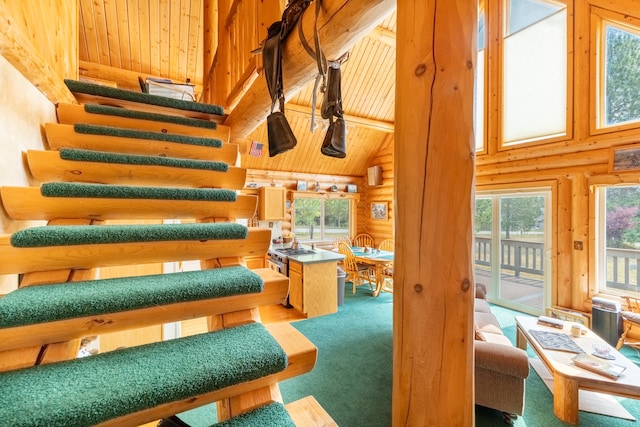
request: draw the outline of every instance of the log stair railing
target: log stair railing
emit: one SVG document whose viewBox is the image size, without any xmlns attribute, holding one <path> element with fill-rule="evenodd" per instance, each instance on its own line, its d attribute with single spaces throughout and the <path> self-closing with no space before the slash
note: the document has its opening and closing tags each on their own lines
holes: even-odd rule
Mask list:
<svg viewBox="0 0 640 427">
<path fill-rule="evenodd" d="M 237 147 L 225 140 L 217 146 L 192 145 L 192 138 L 214 139 L 229 132 L 215 128 L 180 120 L 176 107 L 160 108 L 156 105 L 142 113 L 117 111 L 117 124 L 125 129 L 141 130 L 142 136 L 75 134 L 73 119 L 64 119 L 66 124 L 46 124 L 50 152 L 30 150 L 25 157 L 32 175 L 43 184 L 38 187 L 1 187 L 0 194 L 6 213 L 14 220 L 46 220 L 48 225 L 28 228 L 0 237 L 0 274 L 20 274 L 19 288 L 0 298 L 0 417 L 20 425 L 49 426 L 136 426 L 217 401 L 218 421 L 241 425 L 319 426 L 336 424 L 312 396 L 282 406 L 278 382 L 310 371 L 314 367 L 318 349 L 289 323 L 261 324 L 258 307 L 281 302 L 288 294 L 288 278 L 269 269 L 247 270 L 242 258 L 266 254 L 272 233 L 268 229 L 248 228 L 233 220 L 253 217 L 258 199 L 236 194 L 244 185 L 246 172 L 237 166 Z M 127 348 L 79 359 L 75 358 L 83 337 L 202 317 L 207 317 L 208 333 Z M 200 259 L 202 270 L 154 275 L 98 279 L 97 273 L 101 267 L 182 261 Z M 78 106 L 58 106 L 59 117 L 92 115 L 93 125 L 104 126 L 107 122 L 96 112 L 78 114 Z M 114 220 L 139 220 L 186 219 L 186 224 L 110 224 Z M 185 141 L 153 140 L 152 133 L 187 136 Z M 132 108 L 135 104 L 106 101 L 111 105 Z"/>
</svg>

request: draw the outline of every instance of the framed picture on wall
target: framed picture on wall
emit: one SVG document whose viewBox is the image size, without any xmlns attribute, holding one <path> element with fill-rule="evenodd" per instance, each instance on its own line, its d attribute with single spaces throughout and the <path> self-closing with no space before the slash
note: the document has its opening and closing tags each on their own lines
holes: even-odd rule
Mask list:
<svg viewBox="0 0 640 427">
<path fill-rule="evenodd" d="M 611 152 L 609 168 L 611 173 L 612 172 L 635 171 L 640 170 L 640 148 L 637 146 L 625 146 L 623 147 L 613 148 Z"/>
<path fill-rule="evenodd" d="M 347 192 L 350 193 L 357 193 L 357 185 L 353 184 L 348 184 L 347 187 Z"/>
<path fill-rule="evenodd" d="M 297 191 L 307 191 L 307 182 L 305 181 L 297 181 Z"/>
<path fill-rule="evenodd" d="M 376 220 L 388 220 L 388 202 L 371 202 L 371 219 Z"/>
</svg>

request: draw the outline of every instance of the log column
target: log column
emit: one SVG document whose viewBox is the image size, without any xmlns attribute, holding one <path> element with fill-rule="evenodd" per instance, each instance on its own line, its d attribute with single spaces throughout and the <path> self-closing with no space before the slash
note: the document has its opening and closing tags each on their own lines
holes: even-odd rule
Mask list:
<svg viewBox="0 0 640 427">
<path fill-rule="evenodd" d="M 473 339 L 473 300 L 475 292 L 472 261 L 472 225 L 474 173 L 473 102 L 474 67 L 476 54 L 477 2 L 468 0 L 397 2 L 397 54 L 395 176 L 397 206 L 395 223 L 396 235 L 396 267 L 394 273 L 394 348 L 392 426 L 438 426 L 442 425 L 469 426 L 474 424 Z"/>
</svg>

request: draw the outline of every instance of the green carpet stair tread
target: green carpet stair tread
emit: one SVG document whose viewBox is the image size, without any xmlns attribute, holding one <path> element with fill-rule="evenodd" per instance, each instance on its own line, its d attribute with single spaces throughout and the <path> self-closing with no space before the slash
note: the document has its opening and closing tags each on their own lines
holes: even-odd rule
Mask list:
<svg viewBox="0 0 640 427">
<path fill-rule="evenodd" d="M 229 171 L 229 165 L 223 162 L 165 157 L 115 153 L 90 150 L 68 148 L 64 148 L 59 151 L 60 158 L 64 160 L 122 164 L 163 166 L 216 171 L 225 172 Z"/>
<path fill-rule="evenodd" d="M 15 247 L 35 247 L 122 243 L 191 240 L 203 241 L 210 240 L 245 239 L 248 235 L 248 228 L 242 224 L 234 223 L 196 223 L 194 224 L 160 224 L 138 225 L 105 225 L 97 226 L 89 225 L 71 226 L 44 226 L 25 229 L 18 231 L 11 235 L 11 245 Z"/>
<path fill-rule="evenodd" d="M 139 111 L 128 109 L 97 104 L 84 104 L 84 108 L 86 112 L 90 113 L 145 120 L 177 124 L 208 129 L 217 129 L 217 123 L 202 119 L 184 117 Z"/>
<path fill-rule="evenodd" d="M 165 107 L 220 116 L 224 115 L 224 110 L 221 106 L 174 99 L 145 93 L 119 89 L 101 85 L 73 80 L 65 78 L 64 82 L 71 92 L 98 96 L 151 105 L 161 107 Z"/>
<path fill-rule="evenodd" d="M 284 406 L 280 402 L 276 402 L 263 406 L 249 412 L 215 424 L 209 427 L 254 427 L 258 426 L 279 427 L 295 427 L 295 424 Z"/>
<path fill-rule="evenodd" d="M 175 273 L 62 283 L 23 287 L 9 293 L 0 300 L 0 328 L 8 328 L 82 317 L 106 314 L 171 304 L 262 292 L 264 285 L 262 277 L 243 266 L 231 267 Z"/>
<path fill-rule="evenodd" d="M 130 186 L 78 183 L 55 182 L 51 183 L 45 183 L 40 187 L 42 195 L 46 197 L 75 198 L 104 198 L 137 199 L 182 200 L 232 202 L 237 200 L 237 193 L 231 190 L 221 189 L 195 188 L 178 188 L 156 187 Z"/>
<path fill-rule="evenodd" d="M 287 355 L 260 322 L 214 332 L 124 349 L 69 361 L 13 371 L 0 374 L 0 418 L 15 426 L 79 427 L 91 425 L 170 402 L 188 398 L 283 371 L 288 365 Z"/>
<path fill-rule="evenodd" d="M 124 138 L 132 138 L 168 142 L 201 146 L 215 148 L 220 148 L 223 143 L 220 139 L 208 138 L 165 133 L 159 132 L 143 131 L 131 129 L 100 125 L 78 123 L 73 125 L 75 132 L 88 135 L 100 135 Z"/>
</svg>

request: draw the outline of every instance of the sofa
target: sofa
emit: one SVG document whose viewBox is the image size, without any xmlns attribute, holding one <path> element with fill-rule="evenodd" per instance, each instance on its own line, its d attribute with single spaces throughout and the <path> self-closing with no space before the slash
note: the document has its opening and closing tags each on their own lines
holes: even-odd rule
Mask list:
<svg viewBox="0 0 640 427">
<path fill-rule="evenodd" d="M 492 314 L 490 306 L 486 300 L 486 288 L 479 284 L 476 289 L 476 295 L 474 307 L 475 333 L 474 347 L 475 357 L 475 404 L 495 409 L 503 412 L 507 421 L 512 415 L 522 415 L 524 410 L 525 392 L 525 380 L 529 374 L 529 363 L 527 353 L 513 345 L 509 339 L 504 335 L 496 317 Z"/>
</svg>

